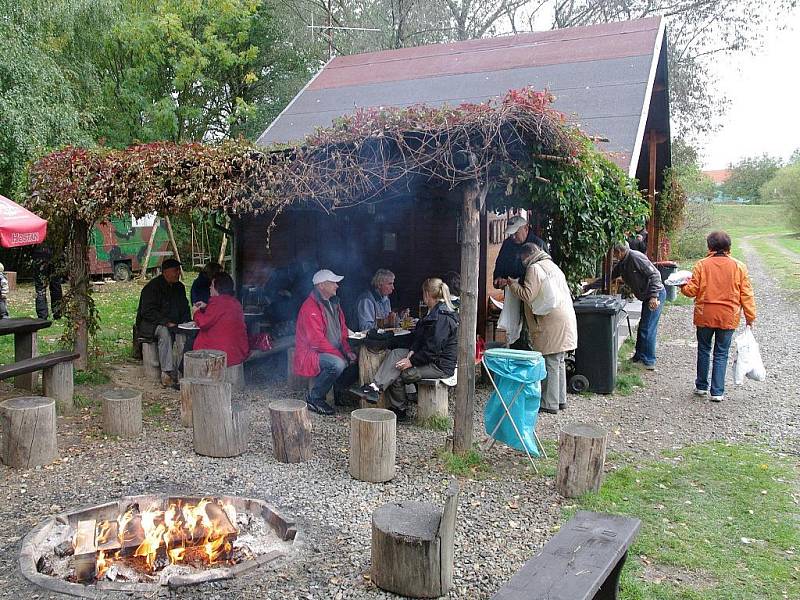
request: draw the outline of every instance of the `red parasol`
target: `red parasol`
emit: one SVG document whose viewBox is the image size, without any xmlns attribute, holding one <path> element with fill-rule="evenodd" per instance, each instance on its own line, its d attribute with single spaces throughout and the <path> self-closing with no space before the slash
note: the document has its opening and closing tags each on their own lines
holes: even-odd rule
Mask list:
<svg viewBox="0 0 800 600">
<path fill-rule="evenodd" d="M 22 246 L 40 244 L 45 240 L 47 229 L 47 221 L 37 216 L 4 196 L 0 195 L 0 246 L 8 248 Z"/>
</svg>

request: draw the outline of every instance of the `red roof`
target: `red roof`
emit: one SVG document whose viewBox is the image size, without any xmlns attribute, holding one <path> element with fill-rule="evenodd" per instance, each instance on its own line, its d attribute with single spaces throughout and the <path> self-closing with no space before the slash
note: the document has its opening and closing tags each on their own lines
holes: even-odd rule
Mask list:
<svg viewBox="0 0 800 600">
<path fill-rule="evenodd" d="M 732 172 L 728 169 L 723 169 L 719 170 L 715 170 L 703 171 L 703 174 L 707 176 L 712 179 L 715 184 L 719 185 L 726 182 L 730 177 Z"/>
</svg>

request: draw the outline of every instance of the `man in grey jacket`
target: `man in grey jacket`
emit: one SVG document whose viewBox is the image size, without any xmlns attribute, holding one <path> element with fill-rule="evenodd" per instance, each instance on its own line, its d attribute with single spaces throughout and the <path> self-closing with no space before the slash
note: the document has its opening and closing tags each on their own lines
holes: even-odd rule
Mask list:
<svg viewBox="0 0 800 600">
<path fill-rule="evenodd" d="M 666 291 L 662 283 L 660 273 L 645 254 L 630 249 L 627 242 L 617 243 L 613 248 L 613 254 L 617 262 L 612 272 L 612 279 L 621 277 L 625 283 L 633 292 L 637 299 L 642 301 L 641 317 L 637 330 L 637 338 L 635 352 L 631 358 L 632 362 L 643 364 L 649 370 L 655 370 L 657 332 L 659 319 L 666 295 Z"/>
</svg>

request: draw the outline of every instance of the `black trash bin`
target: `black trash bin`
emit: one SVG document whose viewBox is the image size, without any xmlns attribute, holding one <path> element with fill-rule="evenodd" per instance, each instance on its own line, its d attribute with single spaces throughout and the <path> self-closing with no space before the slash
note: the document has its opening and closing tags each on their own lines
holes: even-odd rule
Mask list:
<svg viewBox="0 0 800 600">
<path fill-rule="evenodd" d="M 677 263 L 670 261 L 659 261 L 654 264 L 658 270 L 661 276 L 662 284 L 673 273 L 677 271 Z M 673 286 L 664 284 L 666 292 L 666 301 L 675 301 L 677 297 L 677 286 Z"/>
<path fill-rule="evenodd" d="M 620 314 L 624 306 L 623 300 L 612 296 L 597 295 L 579 298 L 573 303 L 577 319 L 578 343 L 575 353 L 575 374 L 570 379 L 568 387 L 574 391 L 579 391 L 587 386 L 590 391 L 604 394 L 613 393 L 616 384 L 618 351 L 617 342 L 617 333 Z"/>
</svg>

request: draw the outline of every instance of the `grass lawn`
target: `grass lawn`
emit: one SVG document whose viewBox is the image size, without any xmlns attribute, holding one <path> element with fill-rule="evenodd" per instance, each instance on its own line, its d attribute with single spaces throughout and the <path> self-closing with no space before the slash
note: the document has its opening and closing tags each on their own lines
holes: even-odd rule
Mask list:
<svg viewBox="0 0 800 600">
<path fill-rule="evenodd" d="M 585 495 L 568 512 L 580 509 L 626 514 L 640 518 L 643 524 L 622 576 L 622 598 L 627 600 L 656 599 L 715 600 L 800 598 L 800 529 L 797 523 L 797 505 L 800 498 L 796 485 L 798 473 L 792 461 L 769 450 L 751 446 L 710 442 L 666 453 L 661 460 L 623 466 L 607 476 L 599 493 Z"/>
</svg>

